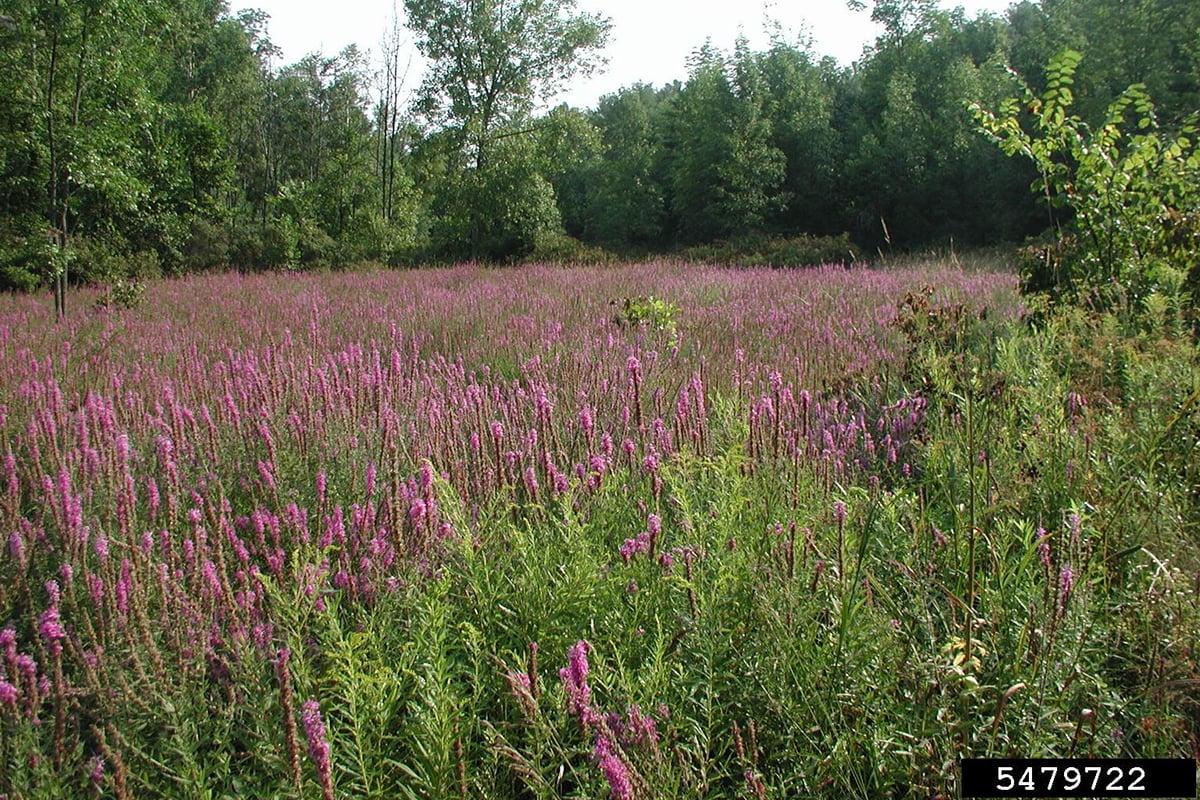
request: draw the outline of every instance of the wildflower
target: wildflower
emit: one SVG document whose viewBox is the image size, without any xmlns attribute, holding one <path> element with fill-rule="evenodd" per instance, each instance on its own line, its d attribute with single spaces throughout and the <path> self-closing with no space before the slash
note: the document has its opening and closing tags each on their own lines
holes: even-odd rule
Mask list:
<svg viewBox="0 0 1200 800">
<path fill-rule="evenodd" d="M 633 800 L 633 790 L 628 768 L 614 750 L 611 742 L 608 737 L 603 735 L 597 738 L 593 754 L 598 766 L 609 785 L 611 799 L 616 800 Z"/>
<path fill-rule="evenodd" d="M 508 670 L 505 675 L 506 682 L 513 697 L 518 703 L 527 718 L 536 717 L 537 707 L 533 692 L 532 683 L 527 672 L 520 670 Z"/>
<path fill-rule="evenodd" d="M 1051 551 L 1048 539 L 1048 532 L 1043 528 L 1039 528 L 1037 532 L 1038 542 L 1037 547 L 1041 563 L 1046 568 L 1051 567 Z"/>
<path fill-rule="evenodd" d="M 18 531 L 14 531 L 10 534 L 9 541 L 9 553 L 11 558 L 19 567 L 24 568 L 26 562 L 25 555 L 24 540 Z"/>
<path fill-rule="evenodd" d="M 267 488 L 271 492 L 276 492 L 276 484 L 271 463 L 260 461 L 257 462 L 257 467 L 259 474 Z M 191 511 L 188 515 L 191 516 Z M 194 519 L 193 521 L 199 521 Z"/>
<path fill-rule="evenodd" d="M 43 637 L 54 652 L 61 652 L 61 641 L 66 639 L 66 633 L 61 623 L 58 609 L 52 606 L 43 611 L 39 618 L 39 633 Z"/>
<path fill-rule="evenodd" d="M 833 512 L 836 523 L 840 527 L 844 525 L 847 515 L 847 508 L 845 503 L 839 500 L 834 502 L 833 507 Z"/>
<path fill-rule="evenodd" d="M 638 704 L 634 704 L 627 710 L 627 719 L 619 726 L 622 742 L 628 746 L 635 747 L 650 747 L 657 744 L 659 736 L 656 723 L 654 718 L 644 713 Z"/>
<path fill-rule="evenodd" d="M 18 690 L 13 684 L 4 679 L 0 679 L 0 707 L 5 707 L 13 708 L 16 706 L 18 698 Z"/>
<path fill-rule="evenodd" d="M 317 771 L 323 794 L 324 800 L 330 800 L 334 797 L 330 756 L 331 748 L 326 736 L 326 732 L 317 701 L 309 700 L 303 704 L 301 716 L 305 735 L 308 742 L 308 751 Z"/>
<path fill-rule="evenodd" d="M 92 573 L 87 573 L 86 578 L 88 586 L 89 595 L 95 605 L 100 605 L 103 601 L 105 592 L 103 579 L 99 576 Z"/>
<path fill-rule="evenodd" d="M 93 756 L 89 761 L 89 779 L 92 784 L 99 786 L 103 780 L 105 763 L 103 758 L 99 756 Z"/>
<path fill-rule="evenodd" d="M 3 648 L 6 660 L 12 663 L 16 658 L 16 642 L 15 631 L 11 628 L 6 627 L 0 630 L 0 648 Z"/>
<path fill-rule="evenodd" d="M 633 556 L 638 552 L 638 544 L 636 539 L 627 538 L 619 548 L 619 552 L 624 562 L 627 564 L 631 561 Z"/>
<path fill-rule="evenodd" d="M 568 666 L 561 669 L 559 673 L 568 697 L 568 707 L 569 713 L 580 716 L 586 723 L 594 714 L 591 704 L 590 688 L 587 682 L 589 671 L 587 656 L 592 646 L 585 640 L 580 640 L 568 650 Z"/>
<path fill-rule="evenodd" d="M 1074 585 L 1075 577 L 1073 570 L 1069 564 L 1062 568 L 1059 578 L 1059 614 L 1065 613 L 1065 608 Z"/>
<path fill-rule="evenodd" d="M 948 544 L 948 540 L 944 533 L 940 529 L 933 525 L 932 532 L 935 547 L 943 547 Z"/>
</svg>

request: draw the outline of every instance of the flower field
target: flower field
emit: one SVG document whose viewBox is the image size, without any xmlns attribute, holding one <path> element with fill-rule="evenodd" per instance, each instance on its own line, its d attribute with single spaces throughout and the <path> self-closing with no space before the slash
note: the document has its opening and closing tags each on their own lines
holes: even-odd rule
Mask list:
<svg viewBox="0 0 1200 800">
<path fill-rule="evenodd" d="M 0 296 L 0 797 L 866 797 L 953 794 L 961 756 L 1194 756 L 1200 713 L 1195 697 L 1200 578 L 1188 404 L 1194 374 L 1124 361 L 1123 386 L 1062 369 L 1066 344 L 1050 335 L 1020 334 L 1013 276 L 946 269 L 737 271 L 659 263 L 587 270 L 540 266 L 298 275 L 211 275 L 153 283 L 139 309 L 87 311 L 55 325 L 45 296 Z M 1175 420 L 1169 437 L 1143 437 L 1123 393 L 1154 390 Z M 85 309 L 96 297 L 81 289 L 71 306 Z"/>
</svg>

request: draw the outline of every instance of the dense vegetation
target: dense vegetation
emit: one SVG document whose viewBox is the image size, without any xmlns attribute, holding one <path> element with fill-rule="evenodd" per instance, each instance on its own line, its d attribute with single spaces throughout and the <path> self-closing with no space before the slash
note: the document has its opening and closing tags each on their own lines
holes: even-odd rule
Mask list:
<svg viewBox="0 0 1200 800">
<path fill-rule="evenodd" d="M 0 287 L 43 287 L 59 276 L 82 283 L 217 268 L 305 267 L 371 260 L 397 265 L 439 259 L 603 258 L 602 251 L 642 254 L 699 246 L 701 252 L 757 253 L 760 262 L 788 261 L 812 252 L 845 258 L 886 249 L 1017 241 L 1048 227 L 1047 211 L 1027 189 L 1038 173 L 1029 160 L 1009 159 L 978 134 L 970 103 L 993 109 L 1017 91 L 1007 64 L 1039 95 L 1049 85 L 1045 66 L 1067 46 L 1083 54 L 1074 106 L 1085 124 L 1101 123 L 1108 105 L 1130 84 L 1143 82 L 1165 128 L 1175 130 L 1200 103 L 1199 9 L 1187 0 L 1050 0 L 1015 4 L 1004 17 L 967 17 L 926 0 L 875 2 L 873 12 L 886 31 L 854 66 L 841 66 L 778 33 L 763 52 L 742 43 L 729 53 L 698 42 L 685 82 L 659 87 L 638 84 L 601 99 L 596 109 L 539 108 L 567 76 L 592 68 L 608 33 L 605 20 L 577 12 L 567 0 L 507 4 L 408 1 L 405 16 L 370 60 L 356 47 L 280 66 L 262 14 L 231 15 L 220 0 L 16 0 L 5 5 L 0 44 Z M 425 83 L 405 82 L 406 40 L 433 65 Z"/>
<path fill-rule="evenodd" d="M 408 1 L 417 44 L 436 65 L 411 108 L 399 106 L 400 51 L 389 43 L 378 83 L 354 50 L 275 70 L 260 15 L 227 16 L 221 3 L 17 2 L 2 15 L 2 258 L 6 284 L 55 292 L 0 294 L 0 798 L 120 797 L 704 798 L 956 796 L 961 757 L 1200 757 L 1200 188 L 1194 3 L 1047 2 L 1014 6 L 1004 20 L 947 14 L 920 0 L 873 4 L 887 32 L 858 65 L 844 70 L 779 40 L 767 52 L 698 50 L 685 85 L 625 89 L 593 110 L 536 112 L 536 99 L 591 62 L 607 26 L 563 0 L 506 4 Z M 1007 239 L 1041 231 L 1022 248 L 1021 269 L 893 256 L 883 270 L 844 264 L 855 247 Z M 295 271 L 306 266 L 464 257 L 544 259 L 524 266 Z M 675 258 L 619 265 L 610 253 L 663 250 Z"/>
<path fill-rule="evenodd" d="M 633 266 L 201 275 L 149 283 L 142 307 L 74 314 L 56 325 L 39 296 L 0 297 L 0 690 L 0 792 L 24 800 L 65 797 L 696 798 L 955 796 L 961 756 L 1195 756 L 1200 725 L 1200 530 L 1200 366 L 1189 340 L 1123 330 L 1119 316 L 1062 315 L 1035 328 L 1022 318 L 1012 274 L 942 268 L 740 270 L 663 263 Z M 92 305 L 103 290 L 72 290 L 72 303 Z"/>
</svg>

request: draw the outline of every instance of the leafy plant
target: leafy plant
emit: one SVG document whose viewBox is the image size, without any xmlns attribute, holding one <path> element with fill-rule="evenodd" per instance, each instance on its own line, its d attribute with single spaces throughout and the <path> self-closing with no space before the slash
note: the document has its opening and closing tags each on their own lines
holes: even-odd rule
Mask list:
<svg viewBox="0 0 1200 800">
<path fill-rule="evenodd" d="M 745 266 L 796 267 L 852 263 L 861 257 L 847 232 L 834 236 L 801 235 L 786 237 L 760 235 L 744 235 L 706 245 L 699 245 L 687 248 L 681 253 L 681 257 L 688 261 L 712 264 Z"/>
<path fill-rule="evenodd" d="M 678 307 L 660 298 L 650 295 L 623 299 L 620 310 L 614 315 L 613 320 L 619 327 L 643 327 L 658 332 L 665 332 L 672 341 L 678 338 L 676 321 L 679 311 Z M 613 300 L 609 303 L 614 306 L 617 302 Z"/>
<path fill-rule="evenodd" d="M 1021 95 L 1004 100 L 996 112 L 972 106 L 982 130 L 1010 156 L 1022 155 L 1032 160 L 1040 173 L 1034 188 L 1046 198 L 1058 246 L 1034 253 L 1023 273 L 1024 291 L 1048 295 L 1052 302 L 1081 302 L 1100 309 L 1122 309 L 1131 313 L 1149 311 L 1162 322 L 1170 315 L 1194 316 L 1195 290 L 1189 304 L 1184 297 L 1185 286 L 1196 283 L 1200 265 L 1194 253 L 1200 242 L 1200 155 L 1193 138 L 1200 128 L 1200 117 L 1194 116 L 1173 134 L 1161 128 L 1144 84 L 1133 84 L 1110 104 L 1102 124 L 1095 130 L 1071 111 L 1075 99 L 1072 87 L 1083 55 L 1066 49 L 1047 66 L 1047 90 L 1039 96 L 1017 75 Z"/>
</svg>

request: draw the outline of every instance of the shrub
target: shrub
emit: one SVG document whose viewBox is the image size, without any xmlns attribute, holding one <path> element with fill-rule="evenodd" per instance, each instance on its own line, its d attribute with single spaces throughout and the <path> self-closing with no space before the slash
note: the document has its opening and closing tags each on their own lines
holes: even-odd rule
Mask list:
<svg viewBox="0 0 1200 800">
<path fill-rule="evenodd" d="M 537 235 L 533 250 L 525 260 L 532 262 L 543 262 L 559 264 L 570 264 L 591 265 L 615 263 L 617 257 L 601 247 L 586 244 L 560 230 L 550 230 Z"/>
<path fill-rule="evenodd" d="M 797 267 L 833 264 L 846 264 L 858 260 L 859 255 L 847 232 L 834 236 L 814 236 L 805 234 L 791 237 L 774 237 L 763 235 L 748 235 L 705 245 L 698 245 L 684 249 L 680 254 L 684 260 L 701 263 L 742 266 Z"/>
<path fill-rule="evenodd" d="M 0 291 L 11 289 L 22 291 L 31 291 L 43 285 L 46 280 L 51 256 L 49 240 L 43 236 L 23 236 L 0 239 Z"/>
<path fill-rule="evenodd" d="M 98 297 L 95 304 L 98 309 L 132 309 L 142 306 L 146 289 L 146 284 L 137 280 L 128 280 L 120 278 L 108 283 L 105 293 Z"/>
<path fill-rule="evenodd" d="M 1047 295 L 1051 303 L 1082 303 L 1099 310 L 1122 310 L 1127 321 L 1137 317 L 1165 322 L 1194 316 L 1195 293 L 1189 299 L 1184 289 L 1198 283 L 1196 253 L 1200 238 L 1200 155 L 1192 138 L 1200 129 L 1200 117 L 1194 116 L 1174 135 L 1161 129 L 1143 84 L 1132 85 L 1109 106 L 1103 125 L 1094 130 L 1071 112 L 1074 77 L 1083 56 L 1068 49 L 1052 60 L 1047 69 L 1047 91 L 1038 98 L 1018 75 L 1021 95 L 1004 100 L 997 112 L 973 107 L 982 129 L 1010 156 L 1020 154 L 1032 160 L 1041 173 L 1033 188 L 1054 208 L 1067 210 L 1070 220 L 1057 227 L 1054 246 L 1030 252 L 1022 273 L 1025 292 Z"/>
<path fill-rule="evenodd" d="M 189 235 L 183 247 L 183 268 L 186 273 L 224 267 L 229 264 L 233 243 L 232 232 L 228 226 L 200 218 L 196 218 L 191 223 Z"/>
</svg>

